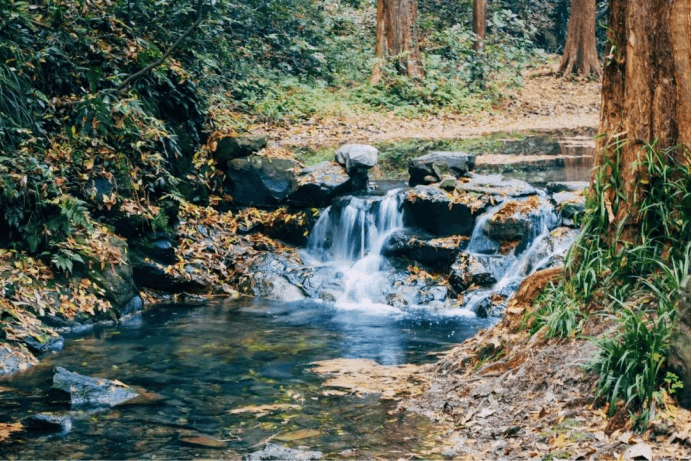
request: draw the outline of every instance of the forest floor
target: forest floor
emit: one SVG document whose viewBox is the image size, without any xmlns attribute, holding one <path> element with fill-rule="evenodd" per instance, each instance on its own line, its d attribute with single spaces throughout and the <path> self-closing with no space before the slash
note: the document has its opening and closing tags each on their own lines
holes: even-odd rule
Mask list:
<svg viewBox="0 0 692 461">
<path fill-rule="evenodd" d="M 304 122 L 282 127 L 258 124 L 251 127 L 250 131 L 267 132 L 275 145 L 285 147 L 306 147 L 311 148 L 335 146 L 345 143 L 374 143 L 413 138 L 432 139 L 465 138 L 483 136 L 499 132 L 550 131 L 597 127 L 600 107 L 600 81 L 592 79 L 579 79 L 565 80 L 558 78 L 554 71 L 555 64 L 552 60 L 547 63 L 525 71 L 523 77 L 524 85 L 519 89 L 503 89 L 504 98 L 483 112 L 471 115 L 446 114 L 415 118 L 369 113 L 345 113 L 337 117 L 315 117 Z"/>
</svg>

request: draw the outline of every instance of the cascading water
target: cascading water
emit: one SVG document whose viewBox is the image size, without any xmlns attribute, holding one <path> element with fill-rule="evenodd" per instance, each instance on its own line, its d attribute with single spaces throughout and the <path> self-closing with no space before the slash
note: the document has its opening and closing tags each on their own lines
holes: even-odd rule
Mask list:
<svg viewBox="0 0 692 461">
<path fill-rule="evenodd" d="M 345 305 L 352 303 L 367 304 L 382 303 L 389 284 L 387 278 L 388 263 L 381 255 L 382 246 L 390 234 L 403 228 L 403 214 L 401 210 L 401 197 L 398 190 L 393 190 L 383 197 L 345 197 L 323 211 L 309 237 L 307 248 L 309 258 L 325 266 L 330 266 L 341 294 L 335 297 L 338 303 Z"/>
<path fill-rule="evenodd" d="M 393 190 L 383 197 L 343 197 L 323 211 L 310 235 L 303 259 L 319 269 L 329 294 L 328 298 L 343 308 L 358 308 L 367 310 L 376 306 L 378 311 L 387 310 L 400 311 L 386 304 L 395 296 L 406 301 L 402 303 L 411 307 L 428 302 L 419 300 L 420 286 L 412 287 L 405 281 L 409 274 L 400 268 L 398 272 L 381 253 L 384 245 L 393 233 L 405 229 L 402 207 L 403 195 L 400 190 Z M 452 310 L 458 315 L 472 315 L 483 301 L 489 303 L 493 295 L 510 296 L 525 277 L 549 263 L 554 254 L 566 251 L 566 245 L 555 248 L 549 242 L 551 229 L 556 227 L 558 218 L 552 205 L 542 198 L 540 207 L 524 215 L 530 222 L 529 231 L 523 238 L 523 248 L 516 254 L 502 254 L 499 243 L 487 235 L 486 226 L 504 204 L 496 205 L 477 217 L 474 229 L 464 252 L 474 256 L 497 282 L 493 286 L 467 292 L 462 308 Z M 446 307 L 453 307 L 448 301 Z"/>
</svg>

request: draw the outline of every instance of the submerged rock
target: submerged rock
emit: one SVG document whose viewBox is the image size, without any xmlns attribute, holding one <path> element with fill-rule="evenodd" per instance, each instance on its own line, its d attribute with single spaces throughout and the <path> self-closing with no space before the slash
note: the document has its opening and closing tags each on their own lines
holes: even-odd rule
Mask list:
<svg viewBox="0 0 692 461">
<path fill-rule="evenodd" d="M 260 451 L 244 455 L 242 459 L 245 461 L 307 461 L 324 459 L 323 453 L 317 451 L 297 450 L 270 443 L 266 443 L 265 447 Z"/>
<path fill-rule="evenodd" d="M 61 367 L 56 367 L 52 385 L 48 398 L 49 403 L 68 405 L 73 408 L 87 406 L 95 407 L 114 406 L 139 396 L 135 390 L 119 382 L 105 379 L 85 376 L 71 372 Z"/>
<path fill-rule="evenodd" d="M 469 172 L 474 168 L 476 156 L 460 152 L 441 152 L 435 151 L 414 159 L 410 160 L 408 166 L 408 171 L 410 176 L 409 183 L 412 186 L 434 182 L 439 182 L 445 174 L 449 173 L 457 177 L 463 176 Z"/>
<path fill-rule="evenodd" d="M 288 200 L 292 206 L 308 208 L 308 207 L 321 208 L 328 206 L 334 197 L 347 193 L 351 188 L 351 178 L 342 166 L 336 163 L 324 161 L 312 167 L 301 170 L 298 176 L 298 188 L 289 195 Z"/>
<path fill-rule="evenodd" d="M 490 203 L 490 198 L 486 196 L 472 197 L 463 197 L 467 200 L 457 200 L 450 194 L 435 187 L 419 185 L 409 192 L 404 203 L 405 219 L 409 225 L 422 229 L 438 236 L 449 236 L 453 235 L 468 236 L 472 234 L 475 224 L 475 218 L 483 212 Z"/>
<path fill-rule="evenodd" d="M 274 207 L 283 203 L 289 195 L 297 186 L 297 181 L 294 173 L 299 167 L 298 163 L 292 160 L 261 157 L 249 157 L 230 160 L 225 171 L 228 183 L 228 192 L 232 196 L 234 205 L 264 207 Z"/>
<path fill-rule="evenodd" d="M 549 194 L 553 194 L 561 192 L 572 192 L 583 193 L 585 189 L 588 189 L 590 183 L 583 181 L 566 181 L 564 182 L 551 182 L 546 185 L 546 192 Z"/>
<path fill-rule="evenodd" d="M 44 413 L 39 413 L 41 414 L 32 415 L 25 418 L 21 421 L 26 430 L 31 432 L 46 433 L 54 433 L 67 434 L 72 428 L 72 421 L 69 416 L 61 415 L 56 415 Z"/>
</svg>

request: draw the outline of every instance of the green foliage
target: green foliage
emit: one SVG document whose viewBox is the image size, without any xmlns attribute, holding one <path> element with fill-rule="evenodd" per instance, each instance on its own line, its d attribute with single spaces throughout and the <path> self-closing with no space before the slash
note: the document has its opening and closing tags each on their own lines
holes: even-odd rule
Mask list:
<svg viewBox="0 0 692 461">
<path fill-rule="evenodd" d="M 55 268 L 61 271 L 66 272 L 73 272 L 74 262 L 85 263 L 82 257 L 78 254 L 69 249 L 65 248 L 61 248 L 51 256 L 51 261 Z"/>
<path fill-rule="evenodd" d="M 690 208 L 691 192 L 689 163 L 677 163 L 673 157 L 675 150 L 659 150 L 654 143 L 643 146 L 641 163 L 634 166 L 640 170 L 635 208 L 639 214 L 623 220 L 612 233 L 610 221 L 626 203 L 621 174 L 620 153 L 622 141 L 616 140 L 612 146 L 614 150 L 613 159 L 607 158 L 598 171 L 587 201 L 587 208 L 581 233 L 568 254 L 566 277 L 556 286 L 549 287 L 539 300 L 532 321 L 533 330 L 548 324 L 548 335 L 563 337 L 577 333 L 580 329 L 576 319 L 585 315 L 581 306 L 605 306 L 604 318 L 613 320 L 617 326 L 617 334 L 596 340 L 599 352 L 591 368 L 599 373 L 598 395 L 609 399 L 612 412 L 620 398 L 626 405 L 639 413 L 638 422 L 645 423 L 659 387 L 664 383 L 663 364 L 667 354 L 677 295 L 684 280 L 690 273 Z M 629 219 L 637 224 L 638 234 L 627 239 L 622 232 Z"/>
</svg>

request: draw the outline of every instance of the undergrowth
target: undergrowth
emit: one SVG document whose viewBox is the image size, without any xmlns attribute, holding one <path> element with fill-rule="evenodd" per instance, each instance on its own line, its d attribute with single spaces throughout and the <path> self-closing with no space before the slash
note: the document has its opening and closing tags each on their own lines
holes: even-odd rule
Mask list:
<svg viewBox="0 0 692 461">
<path fill-rule="evenodd" d="M 640 231 L 634 236 L 625 233 L 626 219 L 614 226 L 611 222 L 619 207 L 626 205 L 621 186 L 620 159 L 621 141 L 616 141 L 614 161 L 607 159 L 599 169 L 586 203 L 586 211 L 581 232 L 567 255 L 565 276 L 559 283 L 550 285 L 538 299 L 530 323 L 532 333 L 544 327 L 548 337 L 569 337 L 580 333 L 589 316 L 598 315 L 603 322 L 613 322 L 615 332 L 594 339 L 599 351 L 589 367 L 598 374 L 597 396 L 608 402 L 611 414 L 622 403 L 632 411 L 637 427 L 645 428 L 658 400 L 665 380 L 665 360 L 668 354 L 677 298 L 681 288 L 690 273 L 690 162 L 680 164 L 673 159 L 674 149 L 659 149 L 654 142 L 643 147 L 641 162 L 636 166 L 643 173 L 638 181 L 639 197 L 635 205 L 638 215 L 630 217 Z"/>
</svg>

